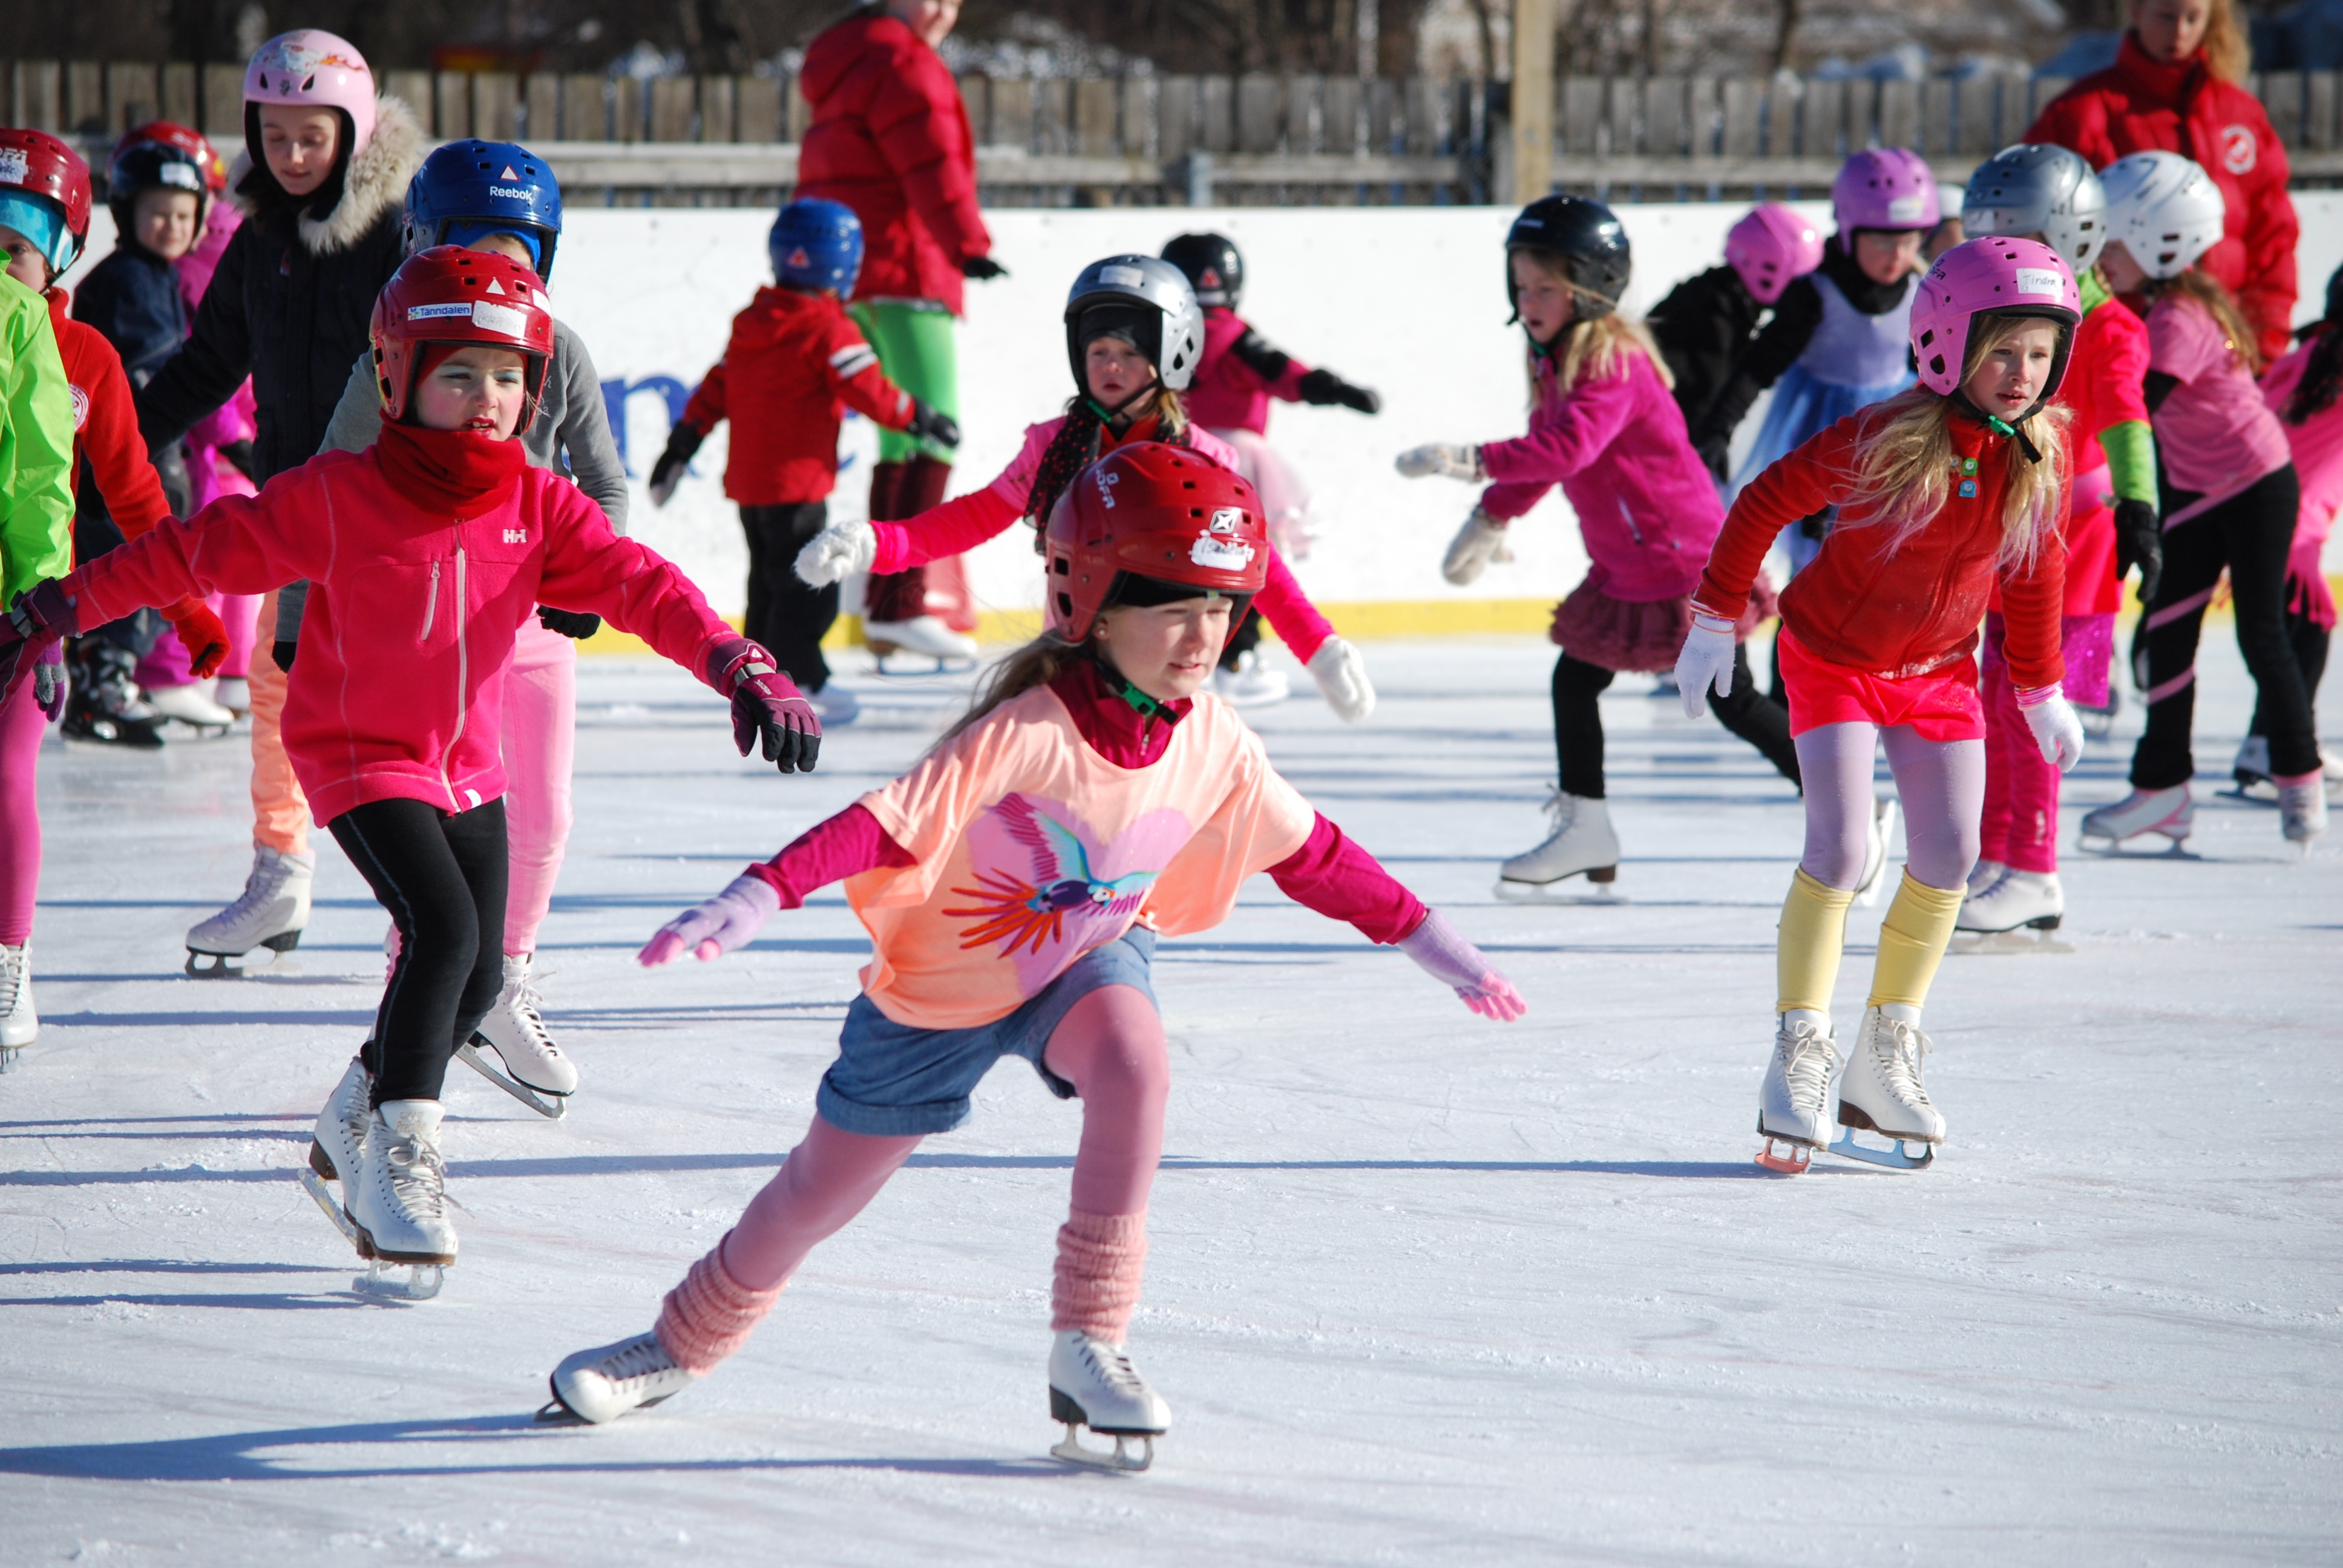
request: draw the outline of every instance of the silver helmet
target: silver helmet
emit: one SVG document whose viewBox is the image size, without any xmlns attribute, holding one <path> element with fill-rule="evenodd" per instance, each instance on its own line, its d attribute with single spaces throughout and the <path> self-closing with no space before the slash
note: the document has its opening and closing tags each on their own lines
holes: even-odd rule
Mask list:
<svg viewBox="0 0 2343 1568">
<path fill-rule="evenodd" d="M 1961 216 L 1964 228 L 1970 237 L 2018 237 L 2039 234 L 2078 276 L 2096 262 L 2107 238 L 2107 196 L 2098 176 L 2080 156 L 2064 146 L 2019 143 L 2004 149 L 1977 168 L 1967 182 Z"/>
<path fill-rule="evenodd" d="M 2200 166 L 2175 152 L 2157 151 L 2131 154 L 2110 164 L 2101 175 L 2108 201 L 2109 238 L 2124 241 L 2131 256 L 2151 278 L 2167 280 L 2177 276 L 2224 237 L 2226 209 L 2220 188 Z"/>
<path fill-rule="evenodd" d="M 1120 305 L 1139 309 L 1141 320 L 1154 323 L 1154 340 L 1135 345 L 1152 360 L 1162 386 L 1175 392 L 1189 387 L 1204 347 L 1204 319 L 1192 286 L 1179 267 L 1157 257 L 1121 254 L 1097 261 L 1083 268 L 1070 291 L 1064 313 L 1069 357 L 1078 390 L 1087 391 L 1081 327 L 1082 315 L 1096 307 Z"/>
</svg>

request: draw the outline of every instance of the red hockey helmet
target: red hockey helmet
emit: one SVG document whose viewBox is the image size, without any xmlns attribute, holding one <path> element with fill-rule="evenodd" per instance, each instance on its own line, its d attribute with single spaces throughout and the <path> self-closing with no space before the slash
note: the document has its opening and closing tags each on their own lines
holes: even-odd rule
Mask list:
<svg viewBox="0 0 2343 1568">
<path fill-rule="evenodd" d="M 518 427 L 525 429 L 535 417 L 554 345 L 553 319 L 539 278 L 525 264 L 497 254 L 444 245 L 417 253 L 404 263 L 377 297 L 368 331 L 378 390 L 387 420 L 399 421 L 407 411 L 422 347 L 428 344 L 478 345 L 517 350 L 528 358 L 527 396 Z"/>
<path fill-rule="evenodd" d="M 1049 633 L 1071 646 L 1087 640 L 1102 611 L 1122 600 L 1135 578 L 1178 585 L 1242 599 L 1258 592 L 1265 582 L 1270 545 L 1260 500 L 1250 482 L 1187 447 L 1149 441 L 1117 448 L 1074 477 L 1052 511 L 1046 533 L 1046 623 Z M 1232 636 L 1242 618 L 1242 604 L 1231 621 Z"/>
<path fill-rule="evenodd" d="M 174 149 L 194 163 L 202 175 L 206 192 L 214 198 L 226 193 L 226 165 L 206 136 L 189 127 L 170 122 L 153 121 L 130 129 L 118 140 L 114 156 L 117 161 L 130 149 L 149 144 Z"/>
<path fill-rule="evenodd" d="M 93 203 L 89 168 L 82 156 L 60 139 L 36 129 L 0 128 L 0 197 L 34 204 L 21 215 L 43 233 L 35 233 L 23 223 L 10 223 L 40 246 L 54 272 L 64 272 L 85 246 Z M 35 214 L 48 214 L 49 222 L 39 222 Z"/>
</svg>

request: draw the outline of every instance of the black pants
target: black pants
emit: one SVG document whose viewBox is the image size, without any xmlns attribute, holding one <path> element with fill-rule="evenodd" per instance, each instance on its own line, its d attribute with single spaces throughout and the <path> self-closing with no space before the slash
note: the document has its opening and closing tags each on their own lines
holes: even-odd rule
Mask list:
<svg viewBox="0 0 2343 1568">
<path fill-rule="evenodd" d="M 1564 793 L 1589 799 L 1604 799 L 1604 739 L 1597 698 L 1614 679 L 1614 672 L 1564 653 L 1554 668 L 1552 688 L 1560 779 Z M 1710 692 L 1709 706 L 1728 730 L 1757 748 L 1785 779 L 1799 785 L 1801 775 L 1785 709 L 1766 699 L 1756 688 L 1745 648 L 1736 644 L 1731 695 L 1721 699 Z"/>
<path fill-rule="evenodd" d="M 457 1047 L 468 1040 L 497 1000 L 501 988 L 501 952 L 508 875 L 506 811 L 501 799 L 456 815 L 408 799 L 371 801 L 334 819 L 327 827 L 397 926 L 400 946 L 366 1052 L 367 1068 L 376 1075 L 375 1101 L 439 1099 L 447 1066 Z"/>
<path fill-rule="evenodd" d="M 820 645 L 839 614 L 840 585 L 812 588 L 798 577 L 793 566 L 798 554 L 826 525 L 826 503 L 813 502 L 739 508 L 749 555 L 747 608 L 744 622 L 745 634 L 774 654 L 782 669 L 807 693 L 818 692 L 828 681 L 830 671 Z"/>
<path fill-rule="evenodd" d="M 2135 751 L 2129 779 L 2139 789 L 2160 789 L 2186 783 L 2195 772 L 2191 749 L 2197 653 L 2204 609 L 2225 566 L 2229 572 L 2238 647 L 2258 685 L 2259 707 L 2268 728 L 2273 775 L 2293 776 L 2319 769 L 2308 692 L 2285 624 L 2286 575 L 2299 500 L 2297 474 L 2289 464 L 2241 493 L 2164 532 L 2164 569 L 2156 601 L 2143 617 L 2133 644 L 2134 679 L 2148 696 L 2146 730 Z M 2185 493 L 2165 492 L 2167 516 L 2197 498 Z"/>
<path fill-rule="evenodd" d="M 2307 615 L 2290 609 L 2286 612 L 2285 620 L 2288 641 L 2301 674 L 2306 692 L 2312 709 L 2314 733 L 2317 699 L 2330 650 L 2331 628 L 2320 627 Z M 2268 733 L 2264 703 L 2258 698 L 2248 734 L 2266 738 Z"/>
<path fill-rule="evenodd" d="M 1225 648 L 1219 663 L 1221 668 L 1233 670 L 1237 668 L 1242 655 L 1255 648 L 1262 639 L 1261 618 L 1258 610 L 1248 605 L 1244 616 Z"/>
</svg>

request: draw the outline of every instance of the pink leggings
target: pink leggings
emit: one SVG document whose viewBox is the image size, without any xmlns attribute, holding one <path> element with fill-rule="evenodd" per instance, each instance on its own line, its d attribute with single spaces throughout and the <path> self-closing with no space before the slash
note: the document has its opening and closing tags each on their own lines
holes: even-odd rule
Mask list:
<svg viewBox="0 0 2343 1568">
<path fill-rule="evenodd" d="M 33 922 L 42 854 L 35 766 L 47 721 L 35 699 L 33 682 L 28 677 L 0 711 L 0 945 L 21 946 L 28 940 Z"/>
<path fill-rule="evenodd" d="M 2006 661 L 1990 658 L 1984 665 L 1981 693 L 1987 728 L 1986 789 L 1982 807 L 1980 856 L 2028 873 L 2054 874 L 2057 868 L 2056 843 L 2062 778 L 2056 765 L 2045 760 L 2018 705 Z"/>
<path fill-rule="evenodd" d="M 574 819 L 571 780 L 575 750 L 577 644 L 573 639 L 545 628 L 533 613 L 521 627 L 503 678 L 501 751 L 508 777 L 506 804 L 509 852 L 509 877 L 503 951 L 510 956 L 534 952 L 540 926 L 548 914 Z"/>
</svg>

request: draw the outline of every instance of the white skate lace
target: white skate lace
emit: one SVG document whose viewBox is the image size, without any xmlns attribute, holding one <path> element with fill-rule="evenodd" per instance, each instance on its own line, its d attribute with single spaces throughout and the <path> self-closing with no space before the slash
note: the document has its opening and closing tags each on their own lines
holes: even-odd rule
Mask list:
<svg viewBox="0 0 2343 1568">
<path fill-rule="evenodd" d="M 1925 1108 L 1933 1105 L 1922 1083 L 1922 1059 L 1933 1050 L 1932 1042 L 1923 1031 L 1900 1020 L 1883 1019 L 1870 1043 L 1879 1075 L 1892 1096 L 1904 1104 Z"/>
<path fill-rule="evenodd" d="M 1083 1342 L 1083 1356 L 1101 1382 L 1118 1393 L 1135 1400 L 1144 1398 L 1148 1392 L 1148 1386 L 1123 1352 L 1119 1350 L 1086 1337 Z"/>
<path fill-rule="evenodd" d="M 1574 819 L 1574 809 L 1572 797 L 1557 787 L 1552 789 L 1542 809 L 1553 820 L 1553 827 L 1545 844 L 1551 844 L 1567 833 Z"/>
<path fill-rule="evenodd" d="M 23 950 L 0 950 L 0 1019 L 12 1014 L 17 1007 L 27 967 Z"/>
<path fill-rule="evenodd" d="M 1819 1111 L 1825 1102 L 1829 1082 L 1839 1060 L 1829 1039 L 1809 1022 L 1803 1021 L 1788 1026 L 1777 1048 L 1785 1061 L 1785 1079 L 1794 1108 L 1803 1111 Z"/>
<path fill-rule="evenodd" d="M 256 865 L 248 877 L 245 889 L 238 898 L 206 924 L 218 923 L 235 924 L 262 906 L 275 900 L 290 872 L 290 867 L 283 860 L 274 860 L 263 865 Z"/>
<path fill-rule="evenodd" d="M 386 1163 L 394 1200 L 404 1212 L 418 1220 L 441 1219 L 444 1211 L 444 1160 L 437 1148 L 415 1139 L 402 1139 L 390 1144 L 386 1152 Z"/>
<path fill-rule="evenodd" d="M 676 1368 L 676 1364 L 654 1332 L 645 1335 L 622 1346 L 597 1364 L 595 1372 L 614 1384 L 628 1384 Z"/>
<path fill-rule="evenodd" d="M 533 978 L 522 978 L 516 986 L 508 1010 L 519 1024 L 529 1042 L 547 1058 L 559 1058 L 562 1054 L 546 1029 L 541 1017 L 541 996 L 535 986 Z"/>
</svg>

